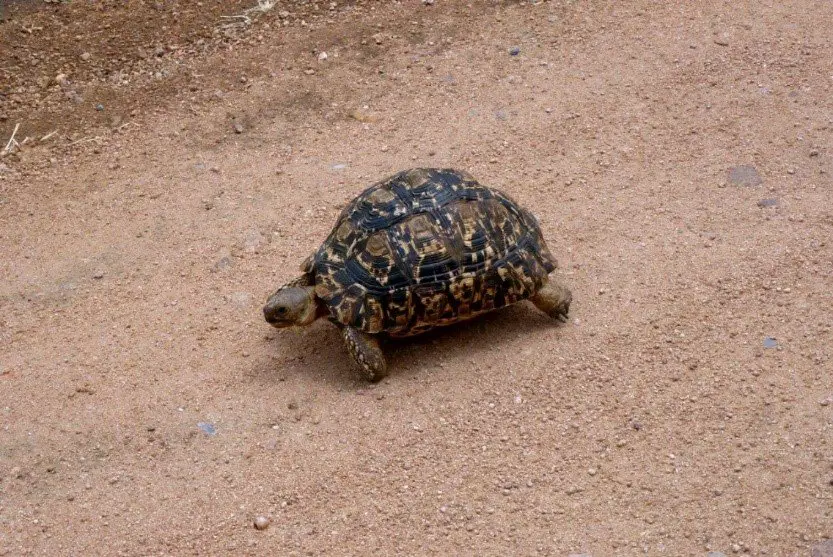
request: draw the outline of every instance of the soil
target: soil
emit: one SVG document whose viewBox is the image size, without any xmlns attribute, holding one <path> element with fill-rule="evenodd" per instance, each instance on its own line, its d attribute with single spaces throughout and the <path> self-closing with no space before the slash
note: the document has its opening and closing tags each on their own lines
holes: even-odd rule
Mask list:
<svg viewBox="0 0 833 557">
<path fill-rule="evenodd" d="M 0 555 L 272 555 L 465 554 L 492 555 L 807 555 L 833 535 L 833 149 L 833 3 L 808 0 L 788 2 L 484 2 L 281 2 L 260 15 L 243 1 L 3 2 L 0 29 L 0 151 L 0 248 Z M 447 330 L 386 346 L 392 375 L 376 386 L 361 382 L 333 326 L 323 321 L 301 330 L 274 331 L 262 318 L 261 304 L 324 239 L 344 203 L 370 183 L 411 165 L 460 167 L 534 210 L 574 297 L 570 323 L 558 326 L 527 302 Z"/>
</svg>

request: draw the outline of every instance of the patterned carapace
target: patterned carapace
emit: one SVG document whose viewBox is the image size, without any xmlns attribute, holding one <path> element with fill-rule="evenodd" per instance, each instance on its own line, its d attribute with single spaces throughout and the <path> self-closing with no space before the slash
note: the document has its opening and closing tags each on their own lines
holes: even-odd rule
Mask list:
<svg viewBox="0 0 833 557">
<path fill-rule="evenodd" d="M 310 284 L 315 284 L 315 292 L 328 308 L 331 320 L 371 333 L 385 332 L 394 337 L 417 334 L 437 326 L 447 325 L 534 296 L 557 266 L 545 243 L 535 217 L 501 192 L 482 186 L 467 173 L 446 169 L 411 169 L 399 173 L 368 188 L 344 209 L 326 241 L 301 267 Z"/>
</svg>

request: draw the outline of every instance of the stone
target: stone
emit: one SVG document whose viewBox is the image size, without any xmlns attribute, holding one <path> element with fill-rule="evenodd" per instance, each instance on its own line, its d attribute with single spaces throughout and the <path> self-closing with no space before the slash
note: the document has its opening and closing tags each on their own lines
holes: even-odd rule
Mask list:
<svg viewBox="0 0 833 557">
<path fill-rule="evenodd" d="M 265 516 L 256 516 L 253 523 L 256 530 L 264 530 L 268 528 L 271 523 L 271 519 Z"/>
</svg>

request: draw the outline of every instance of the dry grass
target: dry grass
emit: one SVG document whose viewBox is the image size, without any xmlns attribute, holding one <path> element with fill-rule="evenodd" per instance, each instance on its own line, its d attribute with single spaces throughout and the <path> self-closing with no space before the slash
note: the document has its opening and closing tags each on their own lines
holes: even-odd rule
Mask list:
<svg viewBox="0 0 833 557">
<path fill-rule="evenodd" d="M 15 136 L 21 124 L 17 123 L 11 135 L 11 136 L 3 150 L 0 153 L 0 155 L 6 155 L 12 152 L 14 149 L 19 147 L 19 143 L 16 141 Z"/>
</svg>

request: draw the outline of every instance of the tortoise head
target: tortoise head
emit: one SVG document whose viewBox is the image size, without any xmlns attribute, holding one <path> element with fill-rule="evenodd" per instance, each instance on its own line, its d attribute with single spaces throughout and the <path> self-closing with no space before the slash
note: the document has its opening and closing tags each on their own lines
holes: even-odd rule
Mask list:
<svg viewBox="0 0 833 557">
<path fill-rule="evenodd" d="M 279 289 L 269 297 L 263 309 L 265 320 L 277 328 L 283 328 L 291 326 L 302 326 L 311 324 L 320 314 L 318 300 L 315 295 L 314 287 L 289 284 Z"/>
</svg>

